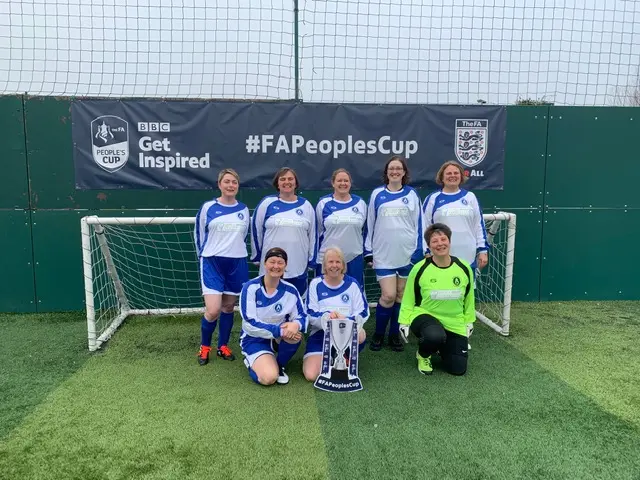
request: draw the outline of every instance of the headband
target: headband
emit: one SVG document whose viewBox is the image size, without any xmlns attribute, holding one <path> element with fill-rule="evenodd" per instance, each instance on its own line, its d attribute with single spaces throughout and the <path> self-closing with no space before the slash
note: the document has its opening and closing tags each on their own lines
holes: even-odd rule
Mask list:
<svg viewBox="0 0 640 480">
<path fill-rule="evenodd" d="M 277 249 L 272 249 L 267 252 L 267 253 L 265 257 L 265 262 L 271 257 L 277 257 L 282 259 L 286 262 L 288 262 L 288 258 L 286 253 L 282 250 Z"/>
</svg>

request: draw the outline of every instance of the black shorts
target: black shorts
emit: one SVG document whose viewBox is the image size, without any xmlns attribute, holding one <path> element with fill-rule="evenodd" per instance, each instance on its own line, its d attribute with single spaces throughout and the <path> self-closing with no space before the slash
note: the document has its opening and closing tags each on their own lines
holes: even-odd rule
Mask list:
<svg viewBox="0 0 640 480">
<path fill-rule="evenodd" d="M 468 354 L 468 339 L 466 336 L 457 334 L 446 330 L 436 318 L 430 315 L 425 314 L 417 317 L 411 324 L 411 330 L 418 339 L 419 343 L 419 352 L 421 356 L 426 357 L 438 352 L 442 360 L 443 367 L 450 373 L 456 375 L 461 375 L 465 373 L 467 368 Z"/>
</svg>

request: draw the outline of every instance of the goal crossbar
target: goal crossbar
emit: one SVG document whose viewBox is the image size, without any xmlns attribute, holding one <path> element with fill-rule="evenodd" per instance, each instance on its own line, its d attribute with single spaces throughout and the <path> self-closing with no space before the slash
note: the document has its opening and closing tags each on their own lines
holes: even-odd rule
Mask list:
<svg viewBox="0 0 640 480">
<path fill-rule="evenodd" d="M 202 314 L 204 308 L 200 291 L 193 287 L 199 286 L 198 266 L 192 233 L 195 217 L 179 216 L 102 217 L 93 215 L 81 218 L 82 252 L 89 351 L 95 351 L 112 336 L 121 324 L 129 317 L 135 315 L 161 315 Z M 515 247 L 516 215 L 508 212 L 497 212 L 482 215 L 487 226 L 488 241 L 492 245 L 489 266 L 482 271 L 476 271 L 476 281 L 477 301 L 476 318 L 501 335 L 508 336 L 510 332 L 510 311 Z M 187 265 L 182 271 L 173 265 L 177 262 L 173 257 L 165 262 L 169 271 L 181 273 L 185 284 L 191 282 L 187 305 L 180 305 L 181 298 L 175 298 L 176 304 L 168 306 L 156 306 L 146 301 L 145 288 L 155 289 L 151 266 L 140 262 L 140 254 L 136 249 L 144 251 L 144 255 L 152 255 L 161 250 L 165 252 L 154 259 L 156 276 L 163 277 L 162 255 L 180 255 L 179 265 Z M 157 226 L 161 229 L 167 225 L 174 225 L 180 232 L 137 233 L 136 228 Z M 374 276 L 365 277 L 365 289 L 374 292 L 369 298 L 375 298 L 377 285 Z M 374 309 L 378 301 L 369 301 L 369 306 Z M 136 242 L 135 248 L 128 245 L 130 238 Z M 173 240 L 171 235 L 184 237 L 179 240 Z M 182 285 L 180 279 L 173 283 Z M 170 244 L 167 249 L 162 242 Z"/>
</svg>

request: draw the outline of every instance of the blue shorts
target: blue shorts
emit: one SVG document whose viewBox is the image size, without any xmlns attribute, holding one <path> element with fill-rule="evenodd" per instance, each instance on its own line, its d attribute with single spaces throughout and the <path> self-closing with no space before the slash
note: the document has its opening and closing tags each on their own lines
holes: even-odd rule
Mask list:
<svg viewBox="0 0 640 480">
<path fill-rule="evenodd" d="M 264 354 L 268 354 L 275 357 L 275 345 L 274 347 L 275 340 L 250 336 L 243 332 L 240 341 L 241 352 L 248 362 L 250 367 L 252 367 L 256 359 Z"/>
<path fill-rule="evenodd" d="M 200 262 L 200 268 L 201 286 L 203 295 L 214 294 L 219 294 L 240 295 L 243 285 L 249 278 L 247 257 L 239 258 L 215 257 L 201 257 Z"/>
<path fill-rule="evenodd" d="M 307 291 L 308 285 L 308 275 L 306 271 L 306 272 L 298 277 L 288 278 L 283 279 L 295 286 L 303 300 Z"/>
<path fill-rule="evenodd" d="M 408 278 L 410 272 L 414 265 L 410 264 L 405 266 L 393 269 L 375 269 L 376 279 L 379 280 L 383 278 L 394 277 L 397 275 L 400 278 Z"/>
<path fill-rule="evenodd" d="M 362 289 L 364 285 L 364 260 L 363 255 L 359 255 L 347 263 L 347 270 L 346 274 L 352 277 L 357 281 Z M 322 265 L 317 265 L 315 272 L 316 276 L 320 276 L 322 273 Z"/>
<path fill-rule="evenodd" d="M 318 354 L 322 354 L 323 350 L 324 330 L 319 330 L 308 337 L 306 343 L 306 347 L 303 359 L 309 356 Z"/>
</svg>

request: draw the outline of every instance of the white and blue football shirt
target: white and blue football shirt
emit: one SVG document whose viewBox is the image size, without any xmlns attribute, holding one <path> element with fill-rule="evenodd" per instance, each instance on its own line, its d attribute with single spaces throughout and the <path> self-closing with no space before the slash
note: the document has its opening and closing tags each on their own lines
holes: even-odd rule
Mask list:
<svg viewBox="0 0 640 480">
<path fill-rule="evenodd" d="M 481 208 L 476 196 L 470 191 L 461 189 L 455 193 L 446 193 L 441 190 L 431 193 L 425 200 L 423 205 L 424 231 L 431 225 L 435 223 L 442 223 L 448 226 L 452 232 L 450 254 L 466 261 L 474 267 L 477 253 L 489 250 L 489 245 L 487 239 L 486 230 Z M 428 246 L 425 243 L 425 253 L 430 253 Z"/>
<path fill-rule="evenodd" d="M 253 214 L 251 228 L 251 261 L 260 263 L 260 275 L 265 274 L 264 261 L 265 254 L 270 248 L 277 247 L 282 248 L 287 253 L 288 259 L 285 275 L 286 278 L 298 277 L 306 273 L 309 267 L 314 268 L 316 259 L 317 248 L 315 211 L 309 201 L 299 196 L 296 201 L 289 202 L 279 199 L 277 195 L 271 195 L 261 200 Z"/>
<path fill-rule="evenodd" d="M 242 321 L 242 336 L 246 335 L 268 339 L 276 339 L 281 338 L 280 325 L 285 322 L 299 322 L 301 334 L 305 332 L 307 324 L 306 314 L 302 300 L 296 288 L 290 283 L 280 280 L 276 291 L 269 296 L 264 287 L 262 275 L 244 284 L 240 296 L 239 302 Z"/>
<path fill-rule="evenodd" d="M 361 197 L 352 194 L 350 201 L 341 201 L 334 199 L 332 193 L 321 198 L 316 207 L 319 242 L 317 263 L 322 264 L 324 253 L 328 247 L 337 247 L 341 249 L 345 257 L 345 261 L 348 262 L 363 254 L 364 248 L 364 240 L 366 233 L 367 205 Z"/>
<path fill-rule="evenodd" d="M 216 199 L 204 203 L 199 210 L 195 218 L 194 236 L 198 257 L 208 257 L 217 256 L 231 258 L 242 258 L 248 256 L 246 240 L 250 223 L 250 215 L 247 206 L 239 201 L 233 205 L 224 205 Z"/>
<path fill-rule="evenodd" d="M 365 254 L 373 254 L 374 269 L 395 269 L 407 266 L 418 261 L 423 258 L 423 238 L 421 201 L 417 193 L 412 187 L 406 186 L 396 192 L 389 191 L 384 185 L 373 190 L 368 207 L 367 232 L 365 244 Z"/>
</svg>

